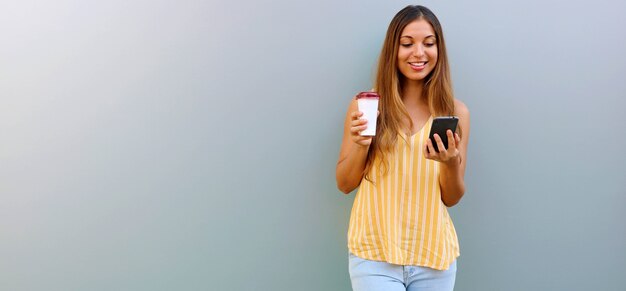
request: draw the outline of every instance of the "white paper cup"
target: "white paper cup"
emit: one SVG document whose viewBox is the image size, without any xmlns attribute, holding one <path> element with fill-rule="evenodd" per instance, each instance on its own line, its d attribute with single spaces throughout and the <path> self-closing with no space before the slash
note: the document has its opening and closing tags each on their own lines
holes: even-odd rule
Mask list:
<svg viewBox="0 0 626 291">
<path fill-rule="evenodd" d="M 373 92 L 362 92 L 357 95 L 358 109 L 359 111 L 363 112 L 363 116 L 361 118 L 367 120 L 367 128 L 359 134 L 362 136 L 375 136 L 376 132 L 377 115 L 379 99 L 380 97 L 377 93 Z"/>
</svg>

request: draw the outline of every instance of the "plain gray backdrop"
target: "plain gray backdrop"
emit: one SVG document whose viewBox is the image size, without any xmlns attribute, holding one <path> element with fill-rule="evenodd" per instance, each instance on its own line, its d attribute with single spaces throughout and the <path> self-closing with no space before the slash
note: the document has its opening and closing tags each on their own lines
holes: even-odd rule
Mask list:
<svg viewBox="0 0 626 291">
<path fill-rule="evenodd" d="M 350 290 L 347 262 L 346 233 L 354 193 L 345 196 L 335 188 L 335 171 L 346 108 L 353 95 L 371 87 L 376 62 L 388 24 L 396 12 L 408 4 L 426 4 L 440 17 L 447 43 L 456 97 L 468 104 L 472 116 L 465 198 L 450 210 L 461 242 L 456 290 L 624 290 L 626 283 L 626 157 L 625 119 L 626 94 L 626 4 L 622 1 L 420 1 L 251 1 L 135 0 L 131 1 L 28 0 L 0 2 L 0 290 Z"/>
</svg>

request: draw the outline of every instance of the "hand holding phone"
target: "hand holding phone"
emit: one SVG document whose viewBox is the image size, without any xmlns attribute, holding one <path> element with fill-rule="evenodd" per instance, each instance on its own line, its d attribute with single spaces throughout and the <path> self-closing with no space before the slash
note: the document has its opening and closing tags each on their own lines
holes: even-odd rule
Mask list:
<svg viewBox="0 0 626 291">
<path fill-rule="evenodd" d="M 448 137 L 446 133 L 448 129 L 455 133 L 458 123 L 458 117 L 454 116 L 442 116 L 440 117 L 435 117 L 433 120 L 429 135 L 431 141 L 436 152 L 439 152 L 440 150 L 436 141 L 434 138 L 434 133 L 438 134 L 441 139 L 446 150 L 448 149 Z"/>
</svg>

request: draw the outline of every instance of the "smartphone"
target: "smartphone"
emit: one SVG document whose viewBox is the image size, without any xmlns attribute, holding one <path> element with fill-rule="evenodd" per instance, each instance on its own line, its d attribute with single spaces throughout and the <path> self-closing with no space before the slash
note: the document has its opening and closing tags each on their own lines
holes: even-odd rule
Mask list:
<svg viewBox="0 0 626 291">
<path fill-rule="evenodd" d="M 439 135 L 446 149 L 448 149 L 448 138 L 446 132 L 449 128 L 453 133 L 457 131 L 456 130 L 458 123 L 458 117 L 454 116 L 443 116 L 439 117 L 434 117 L 430 131 L 429 137 L 431 140 L 436 152 L 440 152 L 439 151 L 437 144 L 434 138 L 435 133 Z"/>
</svg>

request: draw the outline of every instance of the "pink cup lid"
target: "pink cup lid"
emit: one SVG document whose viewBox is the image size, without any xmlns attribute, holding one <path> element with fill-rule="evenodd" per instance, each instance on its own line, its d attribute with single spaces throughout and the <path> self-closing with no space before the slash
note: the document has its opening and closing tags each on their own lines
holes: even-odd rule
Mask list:
<svg viewBox="0 0 626 291">
<path fill-rule="evenodd" d="M 358 94 L 356 98 L 358 99 L 365 98 L 372 98 L 379 99 L 380 97 L 380 95 L 378 93 L 374 92 L 362 92 Z"/>
</svg>

